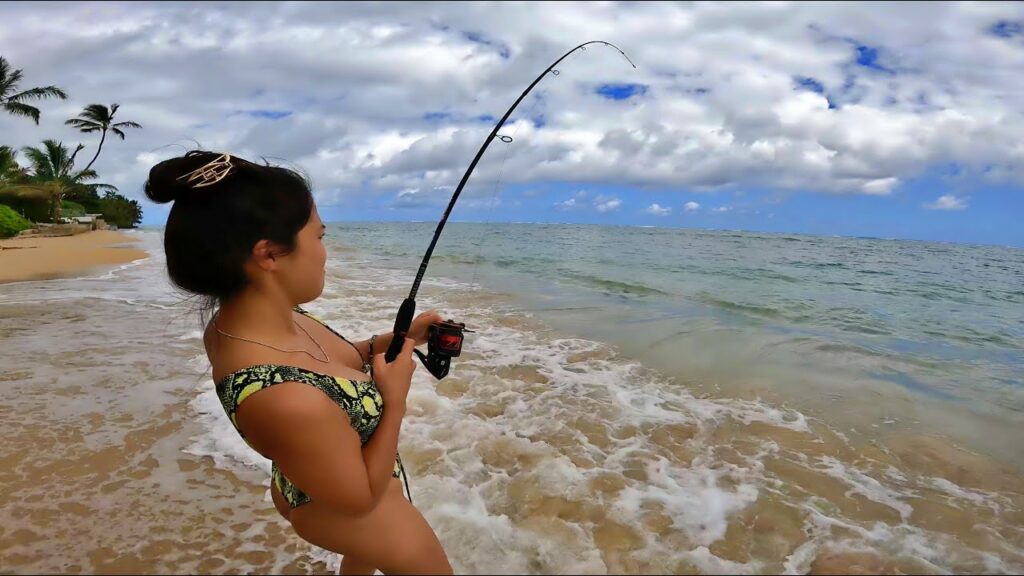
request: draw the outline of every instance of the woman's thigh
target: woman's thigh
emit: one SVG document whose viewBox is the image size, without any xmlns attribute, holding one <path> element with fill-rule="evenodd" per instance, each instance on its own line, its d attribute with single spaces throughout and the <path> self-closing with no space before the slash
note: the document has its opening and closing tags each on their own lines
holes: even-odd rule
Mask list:
<svg viewBox="0 0 1024 576">
<path fill-rule="evenodd" d="M 291 511 L 290 521 L 297 534 L 305 540 L 321 548 L 342 554 L 374 566 L 385 574 L 451 574 L 451 569 L 444 551 L 433 530 L 415 507 L 403 497 L 400 481 L 393 479 L 389 487 L 388 492 L 374 510 L 365 516 L 356 518 L 342 515 L 315 502 L 310 502 Z"/>
</svg>

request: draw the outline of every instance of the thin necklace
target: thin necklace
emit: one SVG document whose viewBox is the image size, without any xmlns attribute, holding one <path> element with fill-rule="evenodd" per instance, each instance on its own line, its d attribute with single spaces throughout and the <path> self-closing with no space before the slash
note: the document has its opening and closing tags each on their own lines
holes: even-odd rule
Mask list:
<svg viewBox="0 0 1024 576">
<path fill-rule="evenodd" d="M 229 334 L 219 329 L 216 324 L 216 315 L 213 320 L 213 324 L 216 330 L 221 334 L 228 337 L 256 344 L 277 350 L 282 352 L 291 353 L 301 352 L 306 354 L 315 360 L 324 363 L 330 363 L 329 356 L 320 344 L 300 325 L 293 319 L 293 323 L 309 337 L 319 349 L 327 360 L 322 360 L 314 356 L 308 351 L 304 349 L 289 350 L 278 348 L 274 346 L 249 339 Z"/>
</svg>

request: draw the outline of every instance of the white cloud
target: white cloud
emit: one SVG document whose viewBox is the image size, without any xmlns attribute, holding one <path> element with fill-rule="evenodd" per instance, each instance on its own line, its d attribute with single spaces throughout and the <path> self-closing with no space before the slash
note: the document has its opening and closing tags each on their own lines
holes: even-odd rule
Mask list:
<svg viewBox="0 0 1024 576">
<path fill-rule="evenodd" d="M 711 211 L 713 213 L 723 213 L 727 212 L 731 210 L 731 207 L 727 206 L 722 206 L 720 207 L 712 208 Z"/>
<path fill-rule="evenodd" d="M 503 204 L 501 198 L 497 197 L 485 197 L 483 198 L 471 198 L 466 201 L 465 208 L 472 208 L 492 210 Z"/>
<path fill-rule="evenodd" d="M 692 201 L 688 201 L 684 206 L 684 210 L 687 212 L 692 212 L 697 210 L 701 207 L 699 203 Z"/>
<path fill-rule="evenodd" d="M 621 205 L 621 200 L 617 198 L 602 196 L 604 195 L 598 195 L 594 201 L 594 206 L 598 212 L 603 213 L 617 210 Z"/>
<path fill-rule="evenodd" d="M 389 208 L 412 208 L 435 207 L 441 206 L 446 202 L 447 198 L 443 190 L 434 189 L 425 191 L 418 188 L 406 188 L 395 194 L 394 199 L 388 205 Z"/>
<path fill-rule="evenodd" d="M 862 190 L 865 194 L 872 195 L 886 195 L 890 194 L 892 190 L 899 182 L 898 178 L 889 177 L 873 180 L 862 185 Z"/>
<path fill-rule="evenodd" d="M 570 198 L 570 199 L 560 202 L 555 203 L 554 206 L 562 210 L 566 210 L 574 208 L 576 205 L 576 198 Z"/>
<path fill-rule="evenodd" d="M 967 203 L 968 197 L 960 198 L 956 198 L 954 195 L 948 194 L 939 197 L 935 202 L 922 204 L 925 208 L 933 210 L 941 210 L 950 211 L 965 210 L 967 207 Z"/>
<path fill-rule="evenodd" d="M 676 187 L 680 192 L 755 185 L 765 189 L 884 195 L 936 165 L 955 164 L 966 174 L 1024 184 L 1024 100 L 1024 43 L 989 32 L 998 21 L 1019 21 L 1019 5 L 1012 3 L 903 3 L 881 11 L 857 3 L 678 4 L 674 3 L 438 4 L 221 4 L 137 3 L 66 4 L 58 11 L 38 3 L 0 3 L 0 44 L 13 68 L 25 70 L 22 88 L 55 84 L 69 91 L 69 101 L 41 101 L 42 123 L 0 114 L 4 144 L 22 147 L 49 138 L 88 145 L 80 156 L 88 158 L 99 140 L 62 125 L 90 102 L 121 103 L 118 119 L 140 121 L 146 128 L 106 143 L 96 166 L 102 181 L 116 183 L 127 196 L 141 199 L 146 210 L 163 211 L 142 198 L 142 185 L 152 163 L 199 144 L 254 159 L 265 155 L 302 168 L 313 178 L 319 202 L 331 203 L 414 188 L 434 202 L 436 186 L 455 186 L 493 123 L 535 75 L 569 47 L 566 38 L 611 36 L 639 66 L 635 71 L 613 49 L 597 46 L 571 56 L 537 86 L 501 131 L 515 141 L 493 143 L 463 193 L 469 198 L 493 194 L 491 183 L 598 182 L 604 185 Z M 643 96 L 615 102 L 594 93 L 601 84 L 629 82 L 648 87 Z M 858 44 L 877 50 L 879 64 L 895 74 L 856 64 Z M 292 112 L 276 121 L 253 113 L 262 110 Z"/>
<path fill-rule="evenodd" d="M 645 211 L 646 213 L 655 215 L 660 216 L 668 216 L 671 212 L 671 208 L 667 207 L 661 207 L 659 204 L 655 203 L 649 206 Z"/>
</svg>

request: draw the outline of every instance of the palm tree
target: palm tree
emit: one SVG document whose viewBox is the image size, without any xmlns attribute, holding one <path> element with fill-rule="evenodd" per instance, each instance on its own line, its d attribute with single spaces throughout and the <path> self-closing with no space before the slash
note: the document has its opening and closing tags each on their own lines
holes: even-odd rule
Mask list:
<svg viewBox="0 0 1024 576">
<path fill-rule="evenodd" d="M 67 98 L 66 92 L 54 86 L 39 87 L 20 92 L 17 92 L 18 83 L 22 80 L 22 70 L 12 70 L 7 60 L 0 55 L 0 108 L 13 115 L 31 117 L 38 126 L 40 115 L 39 109 L 25 104 L 25 100 L 36 100 L 46 98 L 55 97 L 63 100 Z"/>
<path fill-rule="evenodd" d="M 52 219 L 59 222 L 61 214 L 61 202 L 67 193 L 82 190 L 98 191 L 104 190 L 117 192 L 117 187 L 108 184 L 88 183 L 98 177 L 97 173 L 90 169 L 74 171 L 74 163 L 77 153 L 85 147 L 80 143 L 72 154 L 62 143 L 49 139 L 44 141 L 41 148 L 28 147 L 22 148 L 32 167 L 32 173 L 28 178 L 24 188 L 20 188 L 22 194 L 35 194 L 37 198 L 42 194 L 48 194 L 52 205 Z"/>
<path fill-rule="evenodd" d="M 27 174 L 24 168 L 19 165 L 16 158 L 17 151 L 8 146 L 0 146 L 0 182 L 8 182 L 23 179 Z"/>
<path fill-rule="evenodd" d="M 51 139 L 43 140 L 43 146 L 39 148 L 27 147 L 22 148 L 31 164 L 32 172 L 32 179 L 36 181 L 48 181 L 64 179 L 72 175 L 75 157 L 85 146 L 79 143 L 74 152 L 69 154 L 68 150 L 62 143 Z"/>
<path fill-rule="evenodd" d="M 64 124 L 73 126 L 85 134 L 101 130 L 101 139 L 96 153 L 84 170 L 89 170 L 100 154 L 108 130 L 119 136 L 124 140 L 125 136 L 122 128 L 142 128 L 141 124 L 131 121 L 113 123 L 114 116 L 120 105 L 115 103 L 108 108 L 100 104 L 89 104 L 77 118 L 67 120 Z"/>
</svg>

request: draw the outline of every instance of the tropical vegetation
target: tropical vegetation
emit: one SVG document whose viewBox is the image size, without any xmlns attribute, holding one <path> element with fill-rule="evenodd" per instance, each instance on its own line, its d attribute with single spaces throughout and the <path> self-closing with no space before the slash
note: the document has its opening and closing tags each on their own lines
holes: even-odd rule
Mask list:
<svg viewBox="0 0 1024 576">
<path fill-rule="evenodd" d="M 115 103 L 110 105 L 88 104 L 76 118 L 69 119 L 64 123 L 86 134 L 99 133 L 99 141 L 90 161 L 81 169 L 76 164 L 77 155 L 88 146 L 79 142 L 72 148 L 60 141 L 51 138 L 43 139 L 41 145 L 16 147 L 9 144 L 0 144 L 0 237 L 7 237 L 31 227 L 33 222 L 60 223 L 66 218 L 100 213 L 105 221 L 120 228 L 133 228 L 142 221 L 142 209 L 140 204 L 119 194 L 115 186 L 97 181 L 101 178 L 93 167 L 102 152 L 108 131 L 124 141 L 126 129 L 142 129 L 140 124 L 131 120 L 114 121 L 120 105 Z M 4 57 L 0 56 L 0 110 L 10 115 L 32 118 L 38 126 L 41 110 L 27 103 L 50 98 L 67 99 L 67 92 L 54 85 L 20 90 L 24 71 L 12 67 Z"/>
</svg>

